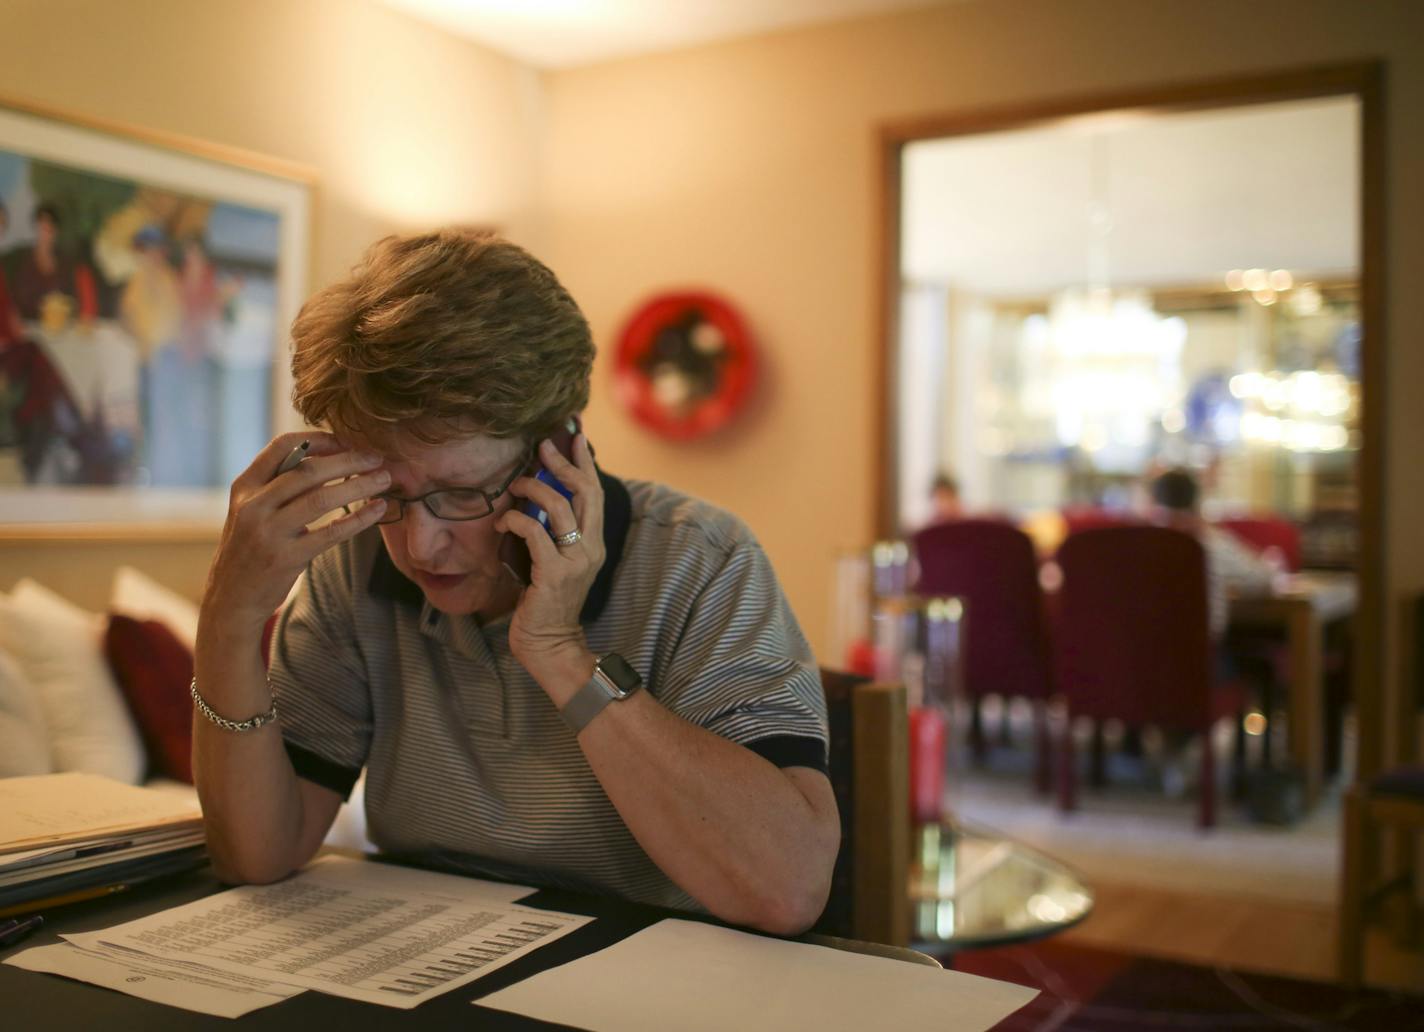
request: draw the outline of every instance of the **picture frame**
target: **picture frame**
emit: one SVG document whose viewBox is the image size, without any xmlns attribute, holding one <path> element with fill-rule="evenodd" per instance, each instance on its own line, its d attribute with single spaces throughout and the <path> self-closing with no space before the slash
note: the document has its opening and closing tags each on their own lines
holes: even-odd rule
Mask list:
<svg viewBox="0 0 1424 1032">
<path fill-rule="evenodd" d="M 0 538 L 216 539 L 226 513 L 229 484 L 273 434 L 302 426 L 290 403 L 290 327 L 308 289 L 316 175 L 304 166 L 222 145 L 0 97 L 0 494 Z"/>
</svg>

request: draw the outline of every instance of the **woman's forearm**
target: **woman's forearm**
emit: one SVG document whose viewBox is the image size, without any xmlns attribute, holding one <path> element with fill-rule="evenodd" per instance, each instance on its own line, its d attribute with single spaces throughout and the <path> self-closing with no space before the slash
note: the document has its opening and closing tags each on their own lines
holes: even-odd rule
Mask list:
<svg viewBox="0 0 1424 1032">
<path fill-rule="evenodd" d="M 211 722 L 195 708 L 193 718 L 193 768 L 214 866 L 225 880 L 236 882 L 269 882 L 284 876 L 309 857 L 299 855 L 304 805 L 297 779 L 284 749 L 277 722 L 246 732 L 229 732 Z M 200 637 L 195 666 L 197 688 L 212 710 L 237 722 L 267 710 L 271 701 L 258 646 L 227 648 L 212 633 L 207 641 Z"/>
<path fill-rule="evenodd" d="M 607 708 L 580 733 L 579 741 L 604 790 L 641 846 L 668 876 L 715 915 L 728 921 L 783 934 L 799 933 L 812 924 L 825 905 L 840 835 L 839 820 L 829 783 L 817 772 L 802 768 L 782 770 L 751 751 L 679 718 L 644 691 Z"/>
<path fill-rule="evenodd" d="M 195 665 L 198 691 L 217 714 L 238 722 L 267 711 L 272 703 L 260 650 L 263 624 L 315 556 L 373 525 L 384 509 L 379 501 L 309 529 L 317 519 L 384 489 L 390 482 L 378 455 L 350 450 L 329 433 L 309 430 L 275 436 L 232 483 L 227 517 L 206 584 L 200 613 Z M 277 723 L 243 732 L 226 731 L 195 712 L 193 747 L 194 771 L 214 862 L 223 876 L 236 881 L 272 881 L 306 862 L 319 846 L 341 802 L 337 793 L 297 778 L 286 753 Z"/>
</svg>

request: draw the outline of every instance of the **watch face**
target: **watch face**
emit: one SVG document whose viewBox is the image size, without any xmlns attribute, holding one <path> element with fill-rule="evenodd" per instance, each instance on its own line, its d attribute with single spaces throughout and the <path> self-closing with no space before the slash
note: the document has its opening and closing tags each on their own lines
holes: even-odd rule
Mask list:
<svg viewBox="0 0 1424 1032">
<path fill-rule="evenodd" d="M 598 669 L 617 689 L 621 695 L 627 695 L 641 686 L 641 679 L 639 675 L 625 659 L 616 653 L 609 653 L 598 660 Z"/>
</svg>

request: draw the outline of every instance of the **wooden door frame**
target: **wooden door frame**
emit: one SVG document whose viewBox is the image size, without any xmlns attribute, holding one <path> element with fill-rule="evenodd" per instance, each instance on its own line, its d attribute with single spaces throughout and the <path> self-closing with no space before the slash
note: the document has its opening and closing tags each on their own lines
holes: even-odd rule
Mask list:
<svg viewBox="0 0 1424 1032">
<path fill-rule="evenodd" d="M 1385 292 L 1386 174 L 1385 69 L 1382 61 L 1302 68 L 1278 73 L 1171 84 L 1121 92 L 1046 99 L 1008 106 L 939 113 L 879 125 L 875 149 L 879 186 L 875 292 L 879 335 L 876 392 L 876 422 L 874 527 L 881 538 L 897 534 L 898 452 L 896 416 L 889 391 L 897 381 L 903 154 L 906 144 L 922 140 L 1050 125 L 1065 119 L 1102 112 L 1128 110 L 1174 113 L 1331 96 L 1354 96 L 1361 102 L 1361 223 L 1362 441 L 1358 456 L 1359 607 L 1355 627 L 1357 647 L 1353 674 L 1358 731 L 1357 775 L 1370 777 L 1394 758 L 1411 755 L 1411 727 L 1400 686 L 1384 682 L 1385 458 L 1385 405 L 1386 315 Z M 1386 740 L 1386 726 L 1397 728 L 1395 740 Z"/>
</svg>

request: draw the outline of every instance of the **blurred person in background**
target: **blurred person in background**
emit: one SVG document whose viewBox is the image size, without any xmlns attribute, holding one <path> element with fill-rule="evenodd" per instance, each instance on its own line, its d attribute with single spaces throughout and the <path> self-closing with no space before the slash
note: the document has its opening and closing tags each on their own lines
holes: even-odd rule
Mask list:
<svg viewBox="0 0 1424 1032">
<path fill-rule="evenodd" d="M 1210 632 L 1214 641 L 1220 642 L 1227 626 L 1229 601 L 1232 595 L 1262 594 L 1268 591 L 1279 568 L 1259 556 L 1231 534 L 1212 525 L 1200 516 L 1200 487 L 1192 473 L 1182 468 L 1172 468 L 1158 475 L 1152 484 L 1153 516 L 1159 524 L 1189 533 L 1200 542 L 1205 553 Z"/>
<path fill-rule="evenodd" d="M 1268 592 L 1278 568 L 1249 549 L 1231 534 L 1212 525 L 1200 516 L 1200 488 L 1195 475 L 1179 466 L 1160 473 L 1152 482 L 1153 518 L 1158 524 L 1190 534 L 1200 542 L 1204 551 L 1209 628 L 1218 679 L 1228 679 L 1237 672 L 1223 644 L 1232 595 L 1257 594 Z M 1189 735 L 1169 732 L 1165 738 L 1165 753 L 1161 762 L 1161 777 L 1164 794 L 1177 798 L 1186 791 L 1188 764 L 1183 756 Z"/>
<path fill-rule="evenodd" d="M 953 521 L 963 518 L 964 511 L 957 480 L 950 473 L 942 472 L 935 477 L 931 487 L 931 511 L 930 524 L 936 524 Z"/>
</svg>

